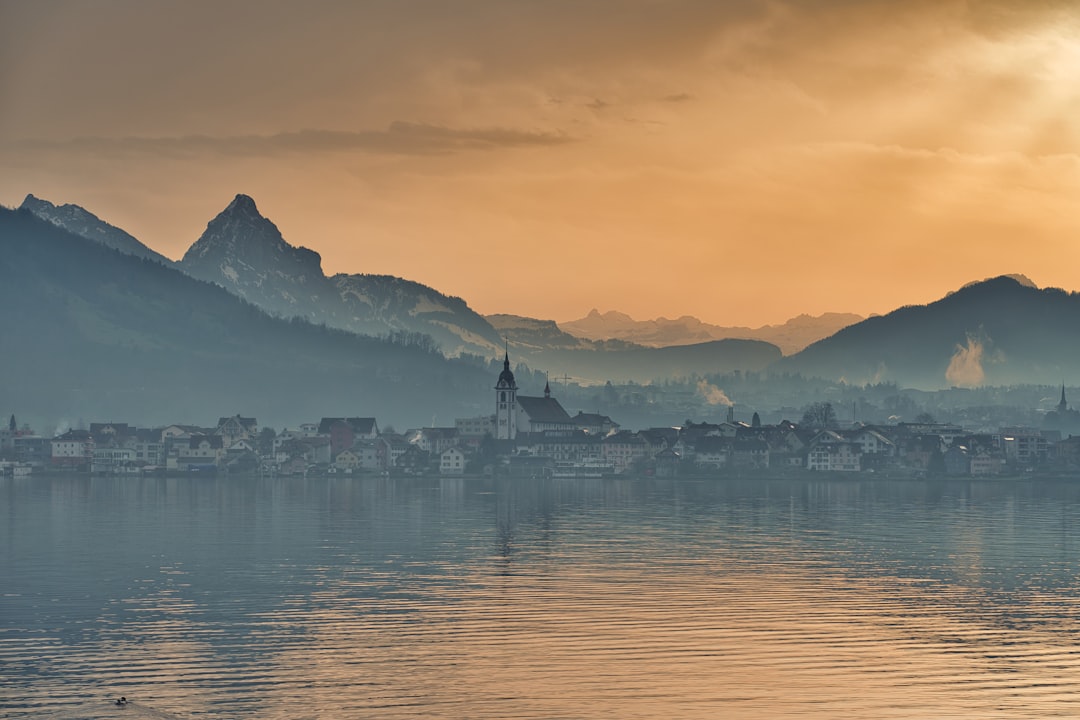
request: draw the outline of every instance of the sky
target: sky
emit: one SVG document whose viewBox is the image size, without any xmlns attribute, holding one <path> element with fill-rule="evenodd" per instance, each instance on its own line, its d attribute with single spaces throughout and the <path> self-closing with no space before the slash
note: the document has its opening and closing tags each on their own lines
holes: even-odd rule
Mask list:
<svg viewBox="0 0 1080 720">
<path fill-rule="evenodd" d="M 325 272 L 396 274 L 463 298 L 477 311 L 570 321 L 597 307 L 642 319 L 691 315 L 716 324 L 755 326 L 822 312 L 884 313 L 906 304 L 930 302 L 970 281 L 1021 272 L 1040 285 L 1080 290 L 1080 3 L 1031 0 L 660 0 L 320 1 L 0 0 L 0 205 L 17 206 L 26 194 L 82 206 L 171 258 L 179 258 L 237 193 L 250 194 L 290 243 L 319 251 Z"/>
</svg>

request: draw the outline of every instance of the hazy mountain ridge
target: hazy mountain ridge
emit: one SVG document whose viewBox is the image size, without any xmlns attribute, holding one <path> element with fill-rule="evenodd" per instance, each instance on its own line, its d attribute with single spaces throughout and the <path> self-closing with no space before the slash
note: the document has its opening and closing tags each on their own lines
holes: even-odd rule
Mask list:
<svg viewBox="0 0 1080 720">
<path fill-rule="evenodd" d="M 683 378 L 736 370 L 755 371 L 764 369 L 781 357 L 780 349 L 770 343 L 754 340 L 730 339 L 664 347 L 648 347 L 620 340 L 601 341 L 578 338 L 562 331 L 555 322 L 511 315 L 493 315 L 488 318 L 508 339 L 511 350 L 538 367 L 588 383 L 602 382 L 607 380 L 645 383 L 662 378 Z"/>
<path fill-rule="evenodd" d="M 69 204 L 57 205 L 28 194 L 20 206 L 38 217 L 66 230 L 124 253 L 151 260 L 167 266 L 174 266 L 173 261 L 153 250 L 125 231 L 102 220 L 92 213 L 77 205 Z"/>
<path fill-rule="evenodd" d="M 758 328 L 721 326 L 706 323 L 695 317 L 685 316 L 676 319 L 660 318 L 639 321 L 624 313 L 613 311 L 602 313 L 593 308 L 587 316 L 578 320 L 559 323 L 559 327 L 566 332 L 580 338 L 595 340 L 617 339 L 641 345 L 656 347 L 692 344 L 706 341 L 732 338 L 760 340 L 777 345 L 785 355 L 794 353 L 813 343 L 863 319 L 863 317 L 852 313 L 827 313 L 817 316 L 802 314 L 779 325 L 766 325 Z"/>
<path fill-rule="evenodd" d="M 422 332 L 431 336 L 446 355 L 454 356 L 467 352 L 488 355 L 496 353 L 501 346 L 501 339 L 497 331 L 481 316 L 470 308 L 463 299 L 443 294 L 426 285 L 390 275 L 360 274 L 338 274 L 329 278 L 339 294 L 350 329 L 368 327 L 377 331 L 394 330 Z"/>
<path fill-rule="evenodd" d="M 524 328 L 495 327 L 462 299 L 448 296 L 420 283 L 389 275 L 341 274 L 326 278 L 321 267 L 321 256 L 313 250 L 288 244 L 274 223 L 262 215 L 251 197 L 239 193 L 230 204 L 207 224 L 207 229 L 185 254 L 178 267 L 195 278 L 216 284 L 273 314 L 285 318 L 300 317 L 312 322 L 366 335 L 417 333 L 429 336 L 446 356 L 468 353 L 489 357 L 498 353 L 509 339 L 517 360 L 537 368 L 578 366 L 577 377 L 594 382 L 608 379 L 645 381 L 658 377 L 739 369 L 759 369 L 771 359 L 771 349 L 748 345 L 728 345 L 656 355 L 641 352 L 650 348 L 618 340 L 596 341 L 580 340 L 560 331 L 552 321 L 530 321 L 548 324 L 548 341 L 525 338 Z M 580 351 L 571 357 L 560 351 L 571 349 Z"/>
<path fill-rule="evenodd" d="M 1007 275 L 968 285 L 928 305 L 903 307 L 883 316 L 874 317 L 844 329 L 777 363 L 773 369 L 857 383 L 888 381 L 926 389 L 961 386 L 1059 383 L 1075 376 L 1080 349 L 1080 295 L 1053 288 L 1041 289 Z"/>
<path fill-rule="evenodd" d="M 258 416 L 263 423 L 283 423 L 324 414 L 377 415 L 388 422 L 421 424 L 435 412 L 443 417 L 468 416 L 486 412 L 491 369 L 413 347 L 271 316 L 225 290 L 149 260 L 119 253 L 43 221 L 27 211 L 0 210 L 0 301 L 21 311 L 4 315 L 1 328 L 8 352 L 6 371 L 0 375 L 0 394 L 12 405 L 53 417 L 85 416 L 136 419 L 144 423 L 188 421 L 240 412 Z"/>
<path fill-rule="evenodd" d="M 595 348 L 595 341 L 579 338 L 563 331 L 555 321 L 538 319 L 508 314 L 485 315 L 487 321 L 508 341 L 521 351 L 530 352 L 541 349 L 580 349 Z"/>
<path fill-rule="evenodd" d="M 851 325 L 789 357 L 768 341 L 729 338 L 656 347 L 620 339 L 596 340 L 576 336 L 552 321 L 506 315 L 478 316 L 463 299 L 448 296 L 422 284 L 387 275 L 341 274 L 326 278 L 317 252 L 288 244 L 274 224 L 259 213 L 252 198 L 239 194 L 190 248 L 179 267 L 212 282 L 279 316 L 305 318 L 313 323 L 369 335 L 400 335 L 399 342 L 414 343 L 416 334 L 427 335 L 447 354 L 469 353 L 491 358 L 508 341 L 515 362 L 587 382 L 618 381 L 648 382 L 655 379 L 763 369 L 862 383 L 885 380 L 922 388 L 980 384 L 1055 383 L 1068 378 L 1080 348 L 1080 299 L 1061 290 L 1040 290 L 1024 276 L 1006 276 L 969 284 L 930 305 L 907 307 Z M 133 333 L 122 318 L 104 318 L 91 303 L 79 300 L 72 305 L 86 304 L 87 323 L 71 327 L 78 334 L 89 328 L 142 351 L 159 347 L 151 331 Z M 74 205 L 48 222 L 50 227 L 75 226 L 77 234 L 106 250 L 99 238 L 111 228 L 145 249 L 137 240 Z M 858 316 L 833 313 L 818 317 L 800 316 L 783 325 L 739 331 L 791 332 L 784 347 L 796 347 L 797 339 Z M 685 331 L 682 340 L 719 330 L 694 318 L 645 322 L 655 340 Z M 592 312 L 588 317 L 632 335 L 644 325 L 624 314 Z M 23 202 L 43 212 L 54 205 L 30 196 Z M 135 292 L 118 280 L 111 294 L 131 295 Z M 147 248 L 154 267 L 162 267 L 158 255 Z"/>
</svg>

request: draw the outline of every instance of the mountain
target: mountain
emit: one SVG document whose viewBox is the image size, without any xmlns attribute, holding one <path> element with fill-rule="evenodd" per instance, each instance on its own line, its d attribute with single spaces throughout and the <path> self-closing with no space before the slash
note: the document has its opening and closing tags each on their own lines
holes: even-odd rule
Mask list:
<svg viewBox="0 0 1080 720">
<path fill-rule="evenodd" d="M 863 320 L 862 316 L 846 313 L 826 313 L 820 316 L 800 315 L 780 325 L 768 325 L 757 328 L 720 326 L 705 323 L 695 317 L 685 316 L 672 320 L 662 317 L 652 320 L 638 321 L 626 314 L 614 311 L 601 313 L 594 308 L 587 316 L 578 320 L 559 323 L 561 329 L 576 337 L 597 340 L 618 339 L 646 346 L 659 347 L 697 343 L 706 341 L 733 338 L 762 340 L 779 346 L 784 354 L 791 354 L 847 326 Z"/>
<path fill-rule="evenodd" d="M 753 340 L 731 339 L 666 347 L 648 347 L 619 340 L 596 341 L 578 338 L 562 331 L 555 322 L 510 315 L 493 315 L 488 318 L 508 340 L 515 353 L 533 367 L 568 375 L 587 384 L 607 381 L 647 383 L 660 378 L 681 378 L 734 371 L 759 371 L 780 359 L 781 351 L 773 344 Z"/>
<path fill-rule="evenodd" d="M 530 355 L 535 352 L 547 349 L 597 349 L 597 342 L 580 338 L 564 331 L 553 321 L 506 314 L 486 315 L 486 320 L 507 340 L 515 345 L 519 351 Z"/>
<path fill-rule="evenodd" d="M 493 328 L 461 299 L 447 296 L 421 284 L 386 275 L 342 274 L 327 278 L 322 271 L 320 254 L 312 250 L 287 243 L 274 223 L 260 214 L 252 197 L 240 194 L 208 224 L 207 229 L 185 254 L 179 266 L 194 277 L 212 282 L 274 314 L 284 317 L 303 317 L 309 321 L 362 334 L 418 333 L 430 336 L 446 356 L 454 356 L 464 352 L 491 356 L 503 343 Z"/>
<path fill-rule="evenodd" d="M 19 311 L 3 313 L 0 326 L 5 348 L 5 372 L 0 374 L 0 394 L 6 405 L 52 421 L 92 417 L 140 423 L 200 422 L 237 413 L 256 416 L 265 426 L 335 415 L 378 416 L 381 422 L 419 425 L 430 422 L 433 412 L 443 419 L 490 412 L 491 369 L 484 363 L 450 360 L 407 339 L 396 342 L 361 336 L 296 320 L 277 319 L 221 288 L 152 261 L 117 252 L 44 221 L 28 211 L 0 209 L 0 304 Z"/>
<path fill-rule="evenodd" d="M 58 206 L 48 201 L 37 198 L 32 194 L 28 194 L 19 209 L 27 210 L 38 217 L 66 230 L 126 254 L 154 261 L 167 266 L 173 266 L 173 261 L 149 248 L 127 232 L 104 221 L 80 206 L 68 204 Z"/>
<path fill-rule="evenodd" d="M 426 285 L 389 275 L 357 274 L 338 274 L 329 278 L 344 308 L 341 326 L 360 332 L 365 330 L 379 334 L 389 332 L 416 332 L 429 335 L 447 356 L 471 353 L 487 356 L 497 355 L 502 343 L 500 335 L 485 318 L 471 309 L 463 299 L 445 295 Z"/>
<path fill-rule="evenodd" d="M 1057 384 L 1075 377 L 1080 350 L 1080 295 L 1053 288 L 1039 289 L 1024 278 L 1004 276 L 968 285 L 929 305 L 904 307 L 883 316 L 874 317 L 844 329 L 775 364 L 773 370 L 859 383 L 886 381 L 926 389 L 956 386 L 1002 385 L 1035 383 Z"/>
<path fill-rule="evenodd" d="M 209 222 L 203 234 L 186 252 L 179 264 L 181 269 L 193 277 L 220 285 L 236 295 L 272 313 L 285 317 L 301 317 L 318 322 L 334 317 L 336 309 L 325 305 L 337 295 L 322 271 L 320 254 L 303 247 L 295 247 L 287 243 L 276 226 L 260 214 L 253 199 L 239 193 L 225 209 Z"/>
</svg>

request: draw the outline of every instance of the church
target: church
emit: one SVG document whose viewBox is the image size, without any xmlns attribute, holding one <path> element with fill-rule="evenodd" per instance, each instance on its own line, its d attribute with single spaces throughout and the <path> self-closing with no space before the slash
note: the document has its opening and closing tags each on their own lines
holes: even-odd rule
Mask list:
<svg viewBox="0 0 1080 720">
<path fill-rule="evenodd" d="M 543 397 L 522 396 L 517 394 L 517 385 L 512 371 L 507 351 L 504 358 L 503 369 L 499 376 L 495 389 L 496 395 L 495 438 L 499 440 L 515 440 L 520 433 L 532 433 L 550 431 L 573 431 L 577 426 L 557 400 L 551 396 L 550 385 L 546 382 Z"/>
</svg>

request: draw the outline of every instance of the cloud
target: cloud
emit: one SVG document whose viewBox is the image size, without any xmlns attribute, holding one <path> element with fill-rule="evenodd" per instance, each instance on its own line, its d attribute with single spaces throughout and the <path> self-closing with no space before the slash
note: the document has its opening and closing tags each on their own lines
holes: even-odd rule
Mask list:
<svg viewBox="0 0 1080 720">
<path fill-rule="evenodd" d="M 952 385 L 960 387 L 976 387 L 984 384 L 985 372 L 982 365 L 984 353 L 984 345 L 978 340 L 969 336 L 965 346 L 957 345 L 945 374 L 947 379 Z"/>
<path fill-rule="evenodd" d="M 83 137 L 65 141 L 25 140 L 12 144 L 16 147 L 29 150 L 79 151 L 94 154 L 119 154 L 130 153 L 175 156 L 214 154 L 238 156 L 264 156 L 285 153 L 328 153 L 350 151 L 406 155 L 425 155 L 558 145 L 574 142 L 575 138 L 563 133 L 498 127 L 461 129 L 435 125 L 396 121 L 383 131 L 343 131 L 312 129 L 266 135 L 217 136 L 195 135 L 176 137 Z"/>
<path fill-rule="evenodd" d="M 700 380 L 697 385 L 697 392 L 702 395 L 706 402 L 711 405 L 722 405 L 731 406 L 735 404 L 731 401 L 722 389 L 704 380 Z"/>
</svg>

